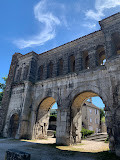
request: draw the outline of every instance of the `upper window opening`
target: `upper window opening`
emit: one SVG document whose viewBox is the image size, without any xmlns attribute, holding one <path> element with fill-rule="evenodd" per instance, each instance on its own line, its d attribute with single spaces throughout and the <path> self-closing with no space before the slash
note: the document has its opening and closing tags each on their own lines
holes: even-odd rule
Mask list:
<svg viewBox="0 0 120 160">
<path fill-rule="evenodd" d="M 97 48 L 97 52 L 98 56 L 97 54 L 98 60 L 98 65 L 104 65 L 106 61 L 105 50 L 104 51 L 104 46 L 100 45 L 102 46 L 98 46 Z"/>
<path fill-rule="evenodd" d="M 88 51 L 84 51 L 83 54 L 84 63 L 84 67 L 85 69 L 89 69 L 89 58 Z"/>
</svg>

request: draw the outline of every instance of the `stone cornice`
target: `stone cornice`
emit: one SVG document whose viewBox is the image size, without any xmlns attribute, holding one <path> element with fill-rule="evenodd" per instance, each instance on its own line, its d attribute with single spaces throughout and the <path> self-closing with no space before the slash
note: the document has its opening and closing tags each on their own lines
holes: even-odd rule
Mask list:
<svg viewBox="0 0 120 160">
<path fill-rule="evenodd" d="M 30 52 L 26 54 L 19 57 L 19 61 L 20 60 L 30 57 L 32 58 L 33 57 L 37 59 L 38 58 L 38 54 L 33 51 L 31 52 Z"/>
<path fill-rule="evenodd" d="M 100 21 L 99 22 L 100 25 L 102 29 L 109 27 L 109 26 L 114 24 L 120 22 L 120 12 L 119 12 L 115 14 Z"/>
<path fill-rule="evenodd" d="M 21 55 L 19 58 L 19 60 L 26 59 L 24 58 L 32 57 L 32 56 L 37 58 L 35 59 L 37 59 L 39 55 L 39 58 L 44 55 L 45 56 L 47 56 L 52 53 L 53 54 L 57 52 L 60 52 L 68 48 L 71 48 L 81 43 L 87 42 L 87 41 L 91 40 L 91 39 L 96 37 L 98 38 L 99 36 L 103 36 L 103 34 L 101 30 L 96 31 L 94 32 L 79 38 L 69 42 L 57 47 L 47 51 L 40 54 L 38 54 L 34 52 L 33 51 L 28 53 L 24 55 Z"/>
</svg>

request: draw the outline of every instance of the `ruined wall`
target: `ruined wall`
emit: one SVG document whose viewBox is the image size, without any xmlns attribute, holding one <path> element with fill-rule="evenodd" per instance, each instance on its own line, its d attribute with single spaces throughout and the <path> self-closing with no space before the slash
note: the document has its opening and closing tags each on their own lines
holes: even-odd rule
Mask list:
<svg viewBox="0 0 120 160">
<path fill-rule="evenodd" d="M 1 105 L 0 112 L 0 123 L 1 121 L 0 126 L 0 135 L 2 135 L 3 130 L 5 123 L 6 116 L 8 111 L 9 103 L 11 95 L 12 87 L 12 83 L 13 83 L 16 70 L 17 62 L 18 64 L 18 58 L 22 55 L 18 53 L 19 54 L 15 53 L 12 58 L 11 64 L 8 77 L 6 84 L 6 89 L 5 89 Z"/>
<path fill-rule="evenodd" d="M 8 136 L 7 128 L 8 129 L 9 117 L 15 112 L 19 113 L 20 118 L 20 122 L 17 134 L 19 138 L 35 138 L 39 133 L 40 128 L 43 124 L 41 119 L 47 113 L 48 109 L 40 117 L 40 121 L 36 121 L 39 107 L 41 112 L 43 111 L 40 105 L 46 98 L 51 97 L 58 103 L 57 132 L 57 144 L 70 144 L 81 141 L 81 106 L 87 98 L 97 95 L 101 97 L 105 105 L 106 115 L 106 121 L 108 133 L 110 140 L 110 147 L 111 151 L 116 151 L 117 155 L 119 153 L 120 121 L 119 111 L 120 91 L 120 53 L 119 33 L 120 19 L 120 13 L 117 14 L 100 21 L 101 30 L 85 36 L 39 55 L 34 52 L 31 52 L 25 55 L 15 54 L 13 57 L 6 88 L 2 103 L 2 108 L 0 111 L 1 125 L 0 129 L 1 133 L 4 126 L 4 136 Z M 106 59 L 106 63 L 102 62 Z M 6 118 L 6 126 L 4 124 Z M 51 105 L 51 101 L 49 105 Z"/>
</svg>

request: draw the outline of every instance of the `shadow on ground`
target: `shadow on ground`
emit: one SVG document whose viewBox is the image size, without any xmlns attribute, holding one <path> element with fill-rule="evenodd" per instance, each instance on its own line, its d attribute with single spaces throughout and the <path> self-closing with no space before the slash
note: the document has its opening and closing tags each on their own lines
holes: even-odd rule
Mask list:
<svg viewBox="0 0 120 160">
<path fill-rule="evenodd" d="M 120 160 L 120 157 L 117 157 L 114 153 L 110 153 L 109 151 L 98 152 L 94 153 L 89 152 L 73 151 L 69 150 L 69 146 L 67 151 L 66 149 L 64 150 L 59 148 L 62 148 L 62 146 L 58 146 L 55 144 L 41 144 L 37 143 L 37 144 L 29 142 L 26 143 L 32 143 L 28 145 L 31 149 L 32 148 L 38 150 L 38 152 L 42 152 L 43 155 L 45 151 L 45 153 L 48 152 L 47 154 L 48 154 L 50 159 L 53 160 L 63 160 L 61 159 L 67 160 L 65 159 L 74 160 L 79 160 L 77 159 L 85 160 L 83 159 L 88 160 L 95 160 L 93 159 L 98 160 Z M 27 145 L 26 146 L 27 148 Z M 64 149 L 64 146 L 63 147 Z"/>
<path fill-rule="evenodd" d="M 110 153 L 109 152 L 109 151 L 100 152 L 94 153 L 81 151 L 75 150 L 70 150 L 70 147 L 68 146 L 58 146 L 55 144 L 45 144 L 22 141 L 9 139 L 5 139 L 1 140 L 0 138 L 0 160 L 4 160 L 6 150 L 11 149 L 17 149 L 17 150 L 26 152 L 31 154 L 31 160 L 120 160 L 120 158 L 115 155 L 116 154 Z"/>
</svg>

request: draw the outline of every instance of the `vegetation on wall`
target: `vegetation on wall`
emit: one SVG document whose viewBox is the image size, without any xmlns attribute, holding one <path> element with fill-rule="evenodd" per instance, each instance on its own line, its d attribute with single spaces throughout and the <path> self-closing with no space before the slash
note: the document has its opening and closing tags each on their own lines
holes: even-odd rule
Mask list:
<svg viewBox="0 0 120 160">
<path fill-rule="evenodd" d="M 0 93 L 0 103 L 1 105 L 3 94 L 3 93 L 5 89 L 6 85 L 7 77 L 5 77 L 1 78 L 4 80 L 4 83 L 0 83 L 0 88 L 1 92 Z"/>
</svg>

